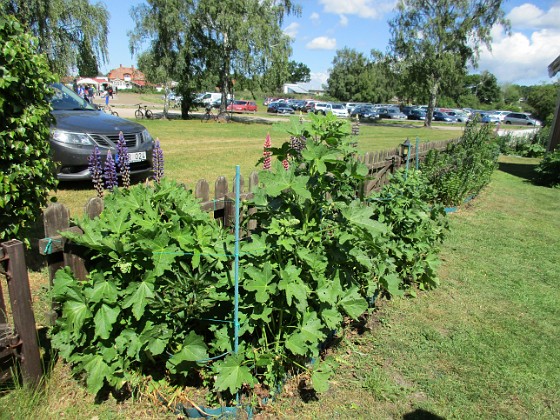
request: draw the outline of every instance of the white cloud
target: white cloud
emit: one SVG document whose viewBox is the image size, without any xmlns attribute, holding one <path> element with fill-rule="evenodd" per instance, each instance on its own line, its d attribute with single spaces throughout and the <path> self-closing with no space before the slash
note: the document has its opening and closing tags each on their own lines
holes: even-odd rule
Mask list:
<svg viewBox="0 0 560 420">
<path fill-rule="evenodd" d="M 329 73 L 327 72 L 310 72 L 310 81 L 311 82 L 299 84 L 303 87 L 309 90 L 310 89 L 321 89 L 324 84 L 325 86 L 329 77 Z"/>
<path fill-rule="evenodd" d="M 298 23 L 294 22 L 290 24 L 284 29 L 284 33 L 293 39 L 295 38 L 299 30 L 300 26 Z"/>
<path fill-rule="evenodd" d="M 312 40 L 306 44 L 306 49 L 318 50 L 316 49 L 323 50 L 336 50 L 336 38 L 331 38 L 324 36 L 320 36 L 322 37 L 317 37 Z"/>
<path fill-rule="evenodd" d="M 319 4 L 322 4 L 324 12 L 342 15 L 356 15 L 362 18 L 379 19 L 383 17 L 387 13 L 393 10 L 396 3 L 394 0 L 389 1 L 385 0 L 319 0 Z"/>
<path fill-rule="evenodd" d="M 542 10 L 534 4 L 526 3 L 520 6 L 513 8 L 506 17 L 510 20 L 512 26 L 520 29 L 524 28 L 541 29 L 549 29 L 558 30 L 560 26 L 560 5 L 554 5 L 547 11 Z"/>
<path fill-rule="evenodd" d="M 315 25 L 318 25 L 320 22 L 320 15 L 318 13 L 314 12 L 313 12 L 310 17 L 310 21 Z"/>
<path fill-rule="evenodd" d="M 479 63 L 479 70 L 487 70 L 495 75 L 500 82 L 526 83 L 548 81 L 547 66 L 560 54 L 560 27 L 554 30 L 543 29 L 528 35 L 518 31 L 513 31 L 510 37 L 506 36 L 502 27 L 495 27 L 493 31 L 492 51 L 482 48 Z"/>
<path fill-rule="evenodd" d="M 346 27 L 348 24 L 348 18 L 344 15 L 340 15 L 339 25 L 343 27 Z"/>
</svg>

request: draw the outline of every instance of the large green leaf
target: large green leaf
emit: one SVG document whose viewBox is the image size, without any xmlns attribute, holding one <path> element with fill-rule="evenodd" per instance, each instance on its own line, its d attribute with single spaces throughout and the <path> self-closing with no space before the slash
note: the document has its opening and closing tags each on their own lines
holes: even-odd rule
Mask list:
<svg viewBox="0 0 560 420">
<path fill-rule="evenodd" d="M 256 267 L 248 267 L 245 271 L 250 278 L 244 282 L 243 287 L 246 291 L 256 291 L 255 298 L 258 302 L 263 303 L 268 301 L 270 294 L 276 293 L 277 283 L 276 277 L 274 273 L 272 265 L 267 261 L 261 269 L 257 269 Z"/>
<path fill-rule="evenodd" d="M 87 385 L 88 391 L 93 394 L 97 394 L 104 384 L 104 380 L 110 377 L 113 373 L 111 367 L 104 361 L 102 356 L 98 354 L 99 355 L 90 356 L 89 360 L 83 362 L 83 366 L 84 370 L 88 373 L 87 380 Z"/>
<path fill-rule="evenodd" d="M 181 370 L 191 368 L 197 364 L 202 364 L 209 358 L 205 341 L 204 343 L 204 338 L 191 331 L 184 341 L 181 350 L 173 355 L 167 362 L 167 366 L 172 373 L 184 373 L 185 377 L 188 372 L 184 372 Z"/>
<path fill-rule="evenodd" d="M 294 297 L 298 301 L 297 306 L 302 313 L 307 305 L 307 295 L 309 291 L 309 287 L 300 279 L 301 268 L 295 267 L 291 263 L 280 271 L 281 278 L 278 284 L 278 289 L 284 291 L 286 296 L 286 301 L 290 307 L 292 304 L 292 300 Z"/>
<path fill-rule="evenodd" d="M 343 298 L 339 302 L 339 304 L 346 313 L 348 315 L 354 319 L 358 319 L 368 308 L 367 302 L 360 294 L 357 286 L 355 286 L 345 292 Z"/>
<path fill-rule="evenodd" d="M 103 303 L 96 313 L 94 317 L 95 327 L 95 332 L 94 339 L 98 336 L 102 339 L 108 339 L 113 328 L 113 325 L 116 321 L 120 312 L 120 308 L 115 308 Z"/>
<path fill-rule="evenodd" d="M 122 306 L 123 308 L 127 308 L 132 306 L 132 311 L 136 319 L 139 320 L 142 316 L 144 312 L 144 309 L 147 304 L 154 296 L 153 288 L 154 288 L 153 284 L 145 281 L 140 282 L 135 282 L 130 284 L 126 291 L 127 296 L 124 300 Z"/>
<path fill-rule="evenodd" d="M 84 321 L 92 316 L 90 309 L 84 301 L 68 300 L 63 305 L 63 316 L 65 316 L 72 327 L 73 334 L 79 334 L 81 329 L 84 325 Z"/>
<path fill-rule="evenodd" d="M 218 391 L 222 391 L 229 390 L 230 394 L 234 394 L 245 384 L 253 385 L 256 379 L 252 376 L 248 367 L 243 365 L 243 358 L 239 355 L 228 355 L 224 360 L 216 363 L 214 369 L 216 373 L 215 388 Z"/>
</svg>

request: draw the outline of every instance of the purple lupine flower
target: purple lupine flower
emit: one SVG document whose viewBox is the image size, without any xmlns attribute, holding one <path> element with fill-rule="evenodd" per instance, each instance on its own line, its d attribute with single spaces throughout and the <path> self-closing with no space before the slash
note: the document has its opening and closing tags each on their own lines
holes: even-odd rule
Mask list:
<svg viewBox="0 0 560 420">
<path fill-rule="evenodd" d="M 118 187 L 118 181 L 115 163 L 110 150 L 107 150 L 107 157 L 105 163 L 104 172 L 106 188 L 112 192 L 114 188 Z"/>
<path fill-rule="evenodd" d="M 161 148 L 159 139 L 157 137 L 155 143 L 153 150 L 153 174 L 155 182 L 159 183 L 164 175 L 164 159 L 163 152 Z"/>
<path fill-rule="evenodd" d="M 271 142 L 270 134 L 267 134 L 264 145 L 263 157 L 264 155 L 263 168 L 265 170 L 270 170 L 271 166 L 271 159 L 272 151 L 271 153 L 269 149 L 270 149 L 272 145 Z"/>
<path fill-rule="evenodd" d="M 130 188 L 130 167 L 128 151 L 122 130 L 119 133 L 119 139 L 117 143 L 116 158 L 118 170 L 121 176 L 124 188 Z"/>
<path fill-rule="evenodd" d="M 102 199 L 103 195 L 103 173 L 99 148 L 95 146 L 91 154 L 88 158 L 88 164 L 90 173 L 92 177 L 92 181 L 97 192 L 97 196 Z"/>
</svg>

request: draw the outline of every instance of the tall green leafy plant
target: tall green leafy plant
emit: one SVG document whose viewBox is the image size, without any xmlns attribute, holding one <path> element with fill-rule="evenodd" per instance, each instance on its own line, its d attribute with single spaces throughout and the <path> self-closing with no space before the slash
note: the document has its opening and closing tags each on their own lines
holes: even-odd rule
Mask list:
<svg viewBox="0 0 560 420">
<path fill-rule="evenodd" d="M 20 235 L 22 230 L 38 217 L 41 208 L 47 203 L 49 191 L 57 187 L 54 164 L 51 157 L 49 144 L 51 116 L 50 112 L 48 83 L 54 81 L 44 56 L 37 53 L 36 40 L 24 32 L 23 28 L 12 16 L 0 17 L 0 42 L 2 46 L 0 50 L 0 120 L 3 124 L 0 128 L 0 240 L 12 239 Z"/>
<path fill-rule="evenodd" d="M 432 201 L 450 206 L 460 204 L 468 197 L 477 193 L 490 182 L 490 178 L 497 165 L 497 160 L 499 153 L 498 145 L 493 141 L 492 128 L 488 125 L 471 124 L 467 127 L 459 143 L 451 144 L 445 152 L 430 151 L 421 167 L 422 171 L 433 188 L 433 194 Z"/>
<path fill-rule="evenodd" d="M 387 224 L 389 228 L 387 234 L 388 240 L 384 250 L 387 254 L 387 259 L 391 264 L 392 274 L 382 279 L 382 285 L 392 296 L 401 295 L 406 291 L 414 295 L 416 291 L 410 286 L 415 285 L 421 290 L 431 289 L 439 285 L 437 274 L 437 268 L 440 262 L 438 256 L 440 244 L 444 238 L 448 226 L 443 205 L 436 203 L 429 203 L 433 196 L 433 192 L 424 175 L 418 171 L 399 171 L 392 176 L 389 183 L 378 193 L 370 197 L 374 210 L 374 217 L 379 221 Z"/>
<path fill-rule="evenodd" d="M 86 217 L 76 221 L 85 234 L 62 233 L 68 238 L 87 249 L 90 271 L 88 281 L 78 282 L 69 271 L 58 271 L 54 281 L 53 299 L 60 303 L 62 311 L 52 332 L 52 344 L 78 373 L 86 373 L 88 390 L 96 394 L 105 384 L 117 388 L 134 382 L 136 372 L 148 372 L 165 366 L 170 373 L 188 376 L 205 364 L 212 350 L 207 343 L 214 339 L 208 328 L 209 318 L 231 322 L 233 305 L 229 293 L 232 287 L 229 263 L 232 237 L 202 210 L 197 199 L 183 187 L 164 178 L 153 185 L 139 184 L 127 190 L 117 188 L 105 198 L 104 211 L 92 221 Z"/>
<path fill-rule="evenodd" d="M 327 389 L 332 366 L 330 361 L 319 361 L 320 347 L 332 332 L 340 328 L 345 317 L 357 319 L 368 309 L 368 302 L 366 298 L 373 295 L 377 288 L 376 278 L 371 274 L 377 265 L 376 255 L 383 245 L 382 237 L 387 227 L 372 218 L 373 210 L 356 200 L 356 192 L 367 173 L 367 168 L 355 159 L 355 151 L 350 142 L 347 123 L 328 116 L 324 118 L 312 116 L 311 124 L 294 127 L 291 140 L 272 150 L 274 161 L 270 169 L 258 174 L 263 186 L 255 191 L 255 197 L 251 204 L 256 208 L 257 229 L 242 247 L 241 339 L 247 346 L 245 364 L 249 366 L 255 378 L 274 389 L 279 380 L 290 372 L 310 370 L 313 387 L 319 392 Z M 307 363 L 314 358 L 317 362 L 312 368 Z"/>
</svg>

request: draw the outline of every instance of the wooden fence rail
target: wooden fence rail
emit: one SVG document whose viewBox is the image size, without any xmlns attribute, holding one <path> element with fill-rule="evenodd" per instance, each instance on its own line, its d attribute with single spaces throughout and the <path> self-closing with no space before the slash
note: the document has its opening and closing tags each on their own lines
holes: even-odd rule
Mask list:
<svg viewBox="0 0 560 420">
<path fill-rule="evenodd" d="M 25 383 L 38 384 L 42 374 L 42 368 L 37 335 L 37 331 L 33 309 L 23 243 L 17 240 L 12 240 L 0 244 L 0 269 L 7 282 L 11 313 L 12 313 L 13 323 L 9 323 L 7 308 L 3 295 L 2 288 L 0 283 L 0 383 L 9 380 L 12 376 L 12 369 L 14 362 L 18 361 L 22 377 Z"/>
</svg>

